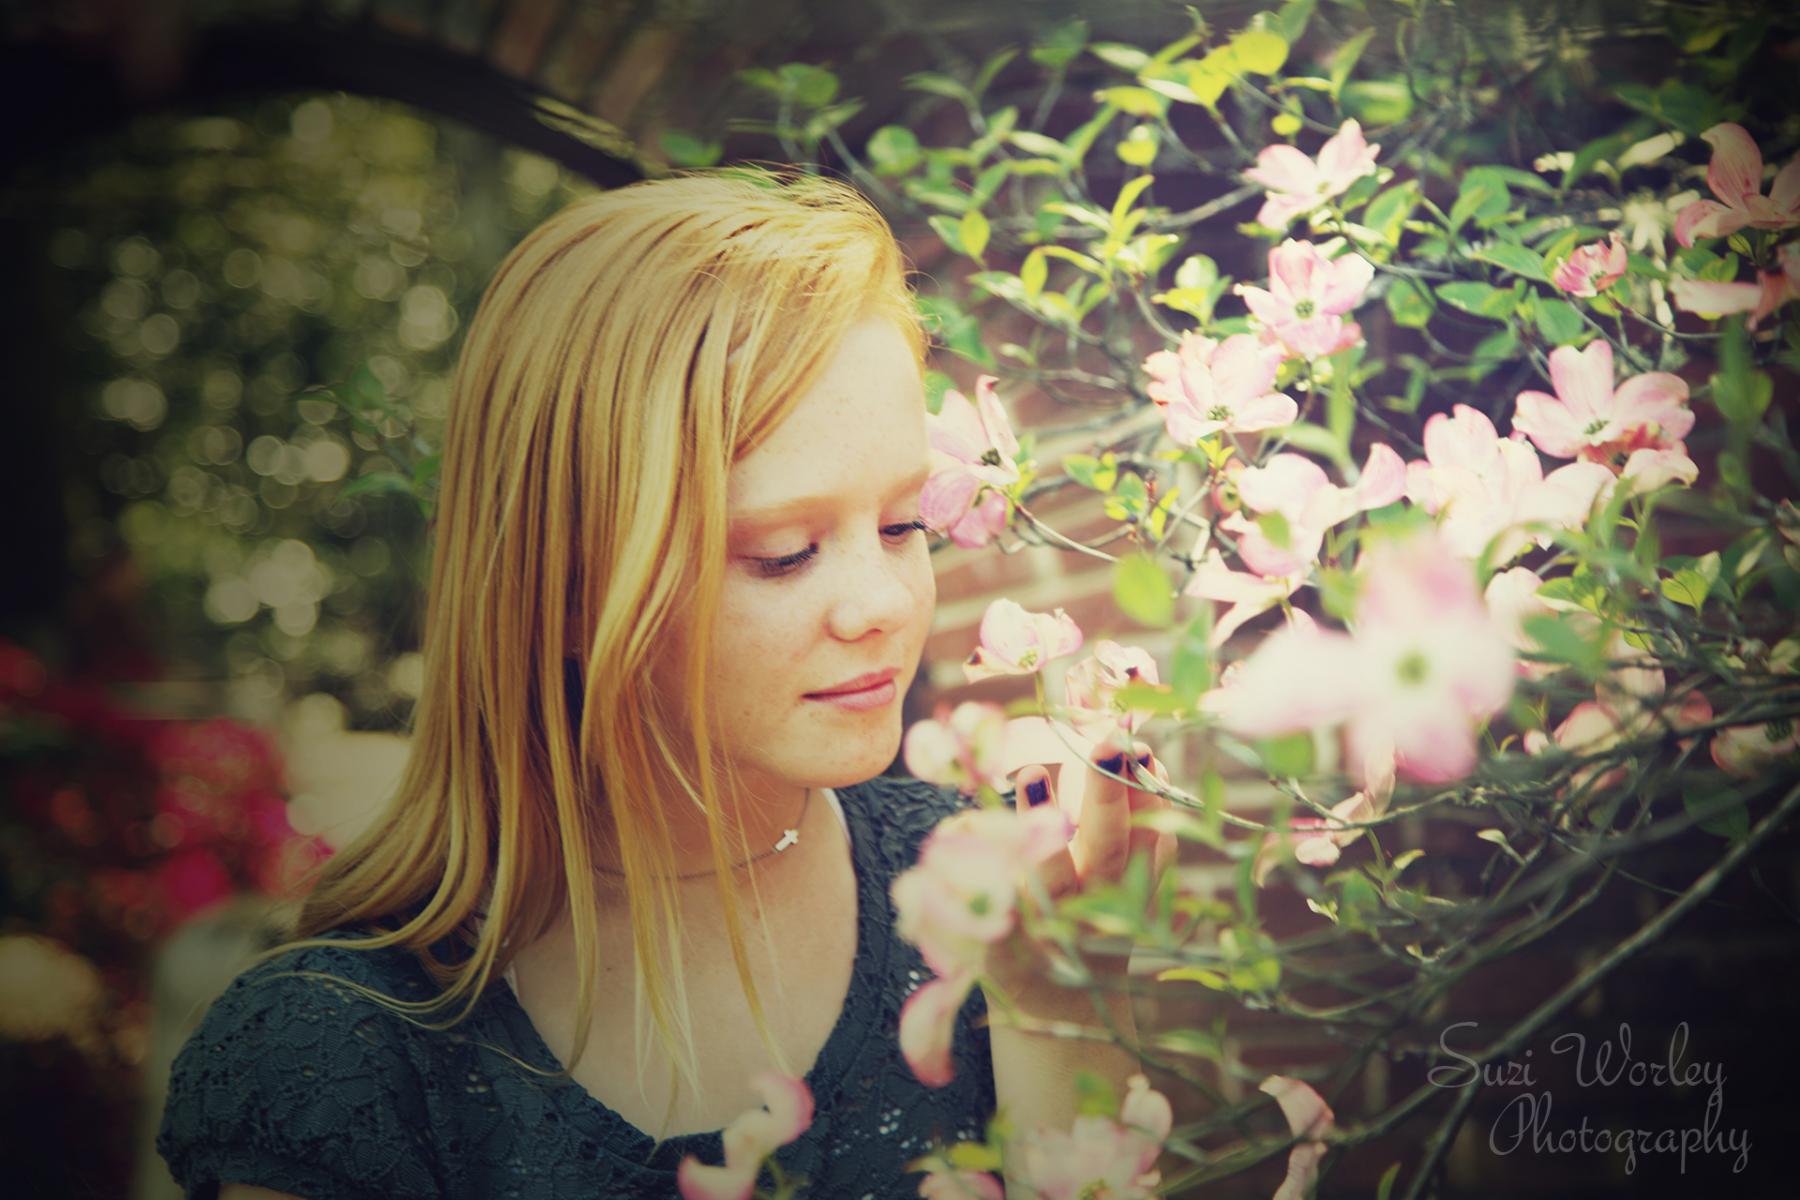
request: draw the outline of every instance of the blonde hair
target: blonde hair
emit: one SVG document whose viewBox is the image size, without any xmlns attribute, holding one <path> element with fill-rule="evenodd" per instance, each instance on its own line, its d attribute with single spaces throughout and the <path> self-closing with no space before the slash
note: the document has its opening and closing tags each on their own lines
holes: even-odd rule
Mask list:
<svg viewBox="0 0 1800 1200">
<path fill-rule="evenodd" d="M 580 985 L 573 1065 L 586 1046 L 598 960 L 595 849 L 610 843 L 622 866 L 642 1005 L 673 1065 L 672 1096 L 698 1079 L 681 965 L 665 949 L 680 944 L 670 831 L 660 804 L 681 794 L 703 810 L 733 959 L 763 1043 L 786 1070 L 751 977 L 729 865 L 748 854 L 740 828 L 733 844 L 721 820 L 706 669 L 724 564 L 728 470 L 777 426 L 819 375 L 849 327 L 867 315 L 887 316 L 924 352 L 898 246 L 882 217 L 850 187 L 817 178 L 736 169 L 636 184 L 579 200 L 530 233 L 502 264 L 471 323 L 456 373 L 442 468 L 424 646 L 425 675 L 408 766 L 395 799 L 377 825 L 330 861 L 296 923 L 299 939 L 350 926 L 382 930 L 338 946 L 410 948 L 443 985 L 436 999 L 394 1009 L 461 1020 L 514 955 L 568 912 Z M 685 712 L 675 712 L 654 668 L 668 633 L 686 629 Z M 564 657 L 580 649 L 580 717 L 565 694 Z M 459 952 L 439 958 L 431 947 L 448 937 Z"/>
</svg>

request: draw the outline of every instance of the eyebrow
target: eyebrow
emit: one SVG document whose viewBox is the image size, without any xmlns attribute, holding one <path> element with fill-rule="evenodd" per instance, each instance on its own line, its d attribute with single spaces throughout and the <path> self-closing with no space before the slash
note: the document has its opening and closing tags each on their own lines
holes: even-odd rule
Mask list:
<svg viewBox="0 0 1800 1200">
<path fill-rule="evenodd" d="M 729 519 L 732 527 L 770 524 L 827 506 L 840 497 L 830 492 L 796 497 L 770 505 L 732 514 Z M 932 473 L 929 463 L 900 481 L 887 494 L 890 499 L 922 488 Z"/>
</svg>

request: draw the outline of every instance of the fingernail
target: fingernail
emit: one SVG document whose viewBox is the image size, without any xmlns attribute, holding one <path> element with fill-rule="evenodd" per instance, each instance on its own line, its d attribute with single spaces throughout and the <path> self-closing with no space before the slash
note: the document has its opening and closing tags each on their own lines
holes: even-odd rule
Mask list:
<svg viewBox="0 0 1800 1200">
<path fill-rule="evenodd" d="M 1138 765 L 1147 772 L 1151 770 L 1151 763 L 1152 757 L 1150 753 L 1145 753 L 1137 758 Z"/>
<path fill-rule="evenodd" d="M 1042 779 L 1035 779 L 1026 785 L 1026 792 L 1029 805 L 1033 807 L 1043 804 L 1049 800 L 1047 782 Z"/>
<path fill-rule="evenodd" d="M 1122 772 L 1124 764 L 1124 755 L 1119 753 L 1099 761 L 1098 766 L 1104 771 L 1110 774 L 1117 775 Z"/>
</svg>

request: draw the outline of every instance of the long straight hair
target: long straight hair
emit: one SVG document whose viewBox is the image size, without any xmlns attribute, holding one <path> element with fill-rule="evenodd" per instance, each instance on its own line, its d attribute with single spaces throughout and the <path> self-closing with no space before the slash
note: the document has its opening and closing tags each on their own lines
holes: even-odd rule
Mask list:
<svg viewBox="0 0 1800 1200">
<path fill-rule="evenodd" d="M 752 170 L 683 175 L 598 194 L 574 203 L 528 235 L 501 265 L 470 325 L 453 384 L 426 612 L 423 682 L 408 765 L 395 798 L 375 826 L 330 861 L 296 922 L 302 944 L 329 930 L 353 928 L 367 936 L 332 943 L 371 950 L 400 946 L 417 953 L 442 985 L 435 1000 L 392 1007 L 449 1025 L 463 1018 L 512 957 L 568 914 L 580 987 L 573 1067 L 587 1044 L 599 960 L 595 850 L 611 846 L 622 868 L 642 1008 L 672 1065 L 670 1114 L 683 1079 L 697 1090 L 695 1054 L 681 962 L 674 858 L 663 803 L 696 803 L 704 814 L 733 961 L 761 1039 L 785 1070 L 751 975 L 729 865 L 749 853 L 741 828 L 725 828 L 706 673 L 726 556 L 727 480 L 731 464 L 762 442 L 818 377 L 848 329 L 866 315 L 886 316 L 924 353 L 899 249 L 884 219 L 851 188 L 827 180 Z M 685 681 L 686 711 L 676 712 L 660 649 L 674 630 L 686 632 Z"/>
</svg>

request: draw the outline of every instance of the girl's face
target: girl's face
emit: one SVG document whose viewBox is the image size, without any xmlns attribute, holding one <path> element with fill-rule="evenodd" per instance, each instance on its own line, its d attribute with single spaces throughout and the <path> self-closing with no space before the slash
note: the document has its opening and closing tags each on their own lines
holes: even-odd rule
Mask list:
<svg viewBox="0 0 1800 1200">
<path fill-rule="evenodd" d="M 915 673 L 933 614 L 935 583 L 918 506 L 929 463 L 921 373 L 906 340 L 890 320 L 870 317 L 851 327 L 819 380 L 766 440 L 734 465 L 729 475 L 727 564 L 708 685 L 722 722 L 723 752 L 733 760 L 746 786 L 766 794 L 790 786 L 842 786 L 872 777 L 892 762 L 901 738 L 901 700 Z"/>
</svg>

